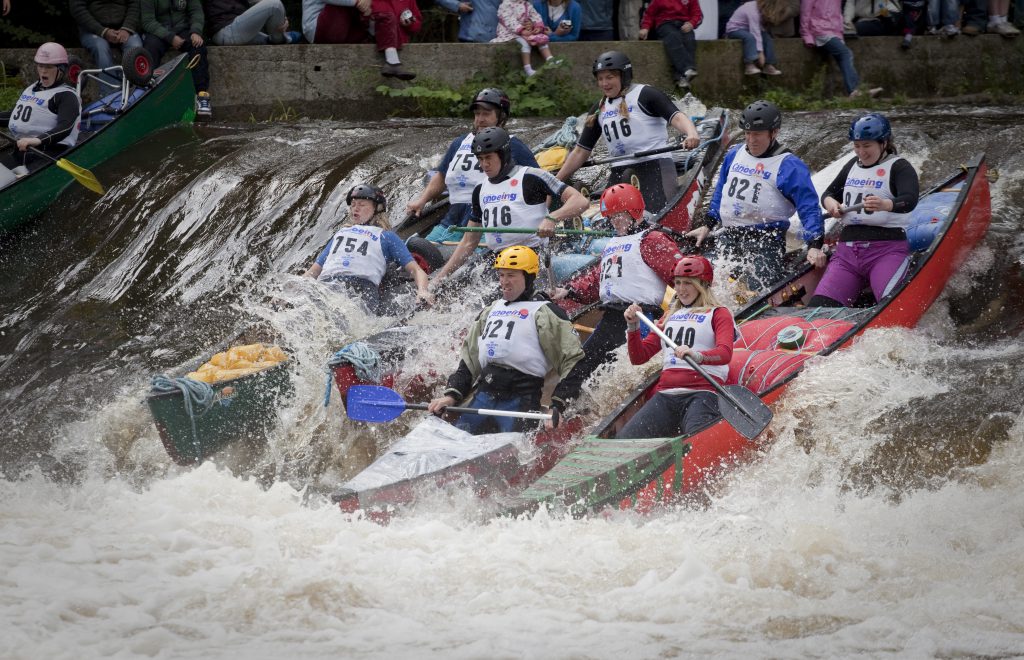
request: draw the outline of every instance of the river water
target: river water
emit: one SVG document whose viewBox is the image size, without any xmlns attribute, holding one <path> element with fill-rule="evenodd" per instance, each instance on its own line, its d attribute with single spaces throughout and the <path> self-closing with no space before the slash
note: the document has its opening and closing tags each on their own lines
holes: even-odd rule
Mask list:
<svg viewBox="0 0 1024 660">
<path fill-rule="evenodd" d="M 367 463 L 391 436 L 346 427 L 336 400 L 323 408 L 324 361 L 344 341 L 386 326 L 388 320 L 364 321 L 347 302 L 297 277 L 335 230 L 348 186 L 368 178 L 387 189 L 394 221 L 420 185 L 423 168 L 463 126 L 449 121 L 210 126 L 166 130 L 95 171 L 111 190 L 99 202 L 78 190 L 65 191 L 46 215 L 0 241 L 0 565 L 0 657 L 310 657 L 494 658 L 751 657 L 1014 657 L 1024 654 L 1024 374 L 1024 238 L 1024 132 L 1020 108 L 903 108 L 891 114 L 900 148 L 929 185 L 981 150 L 1000 177 L 992 186 L 993 225 L 986 240 L 916 329 L 871 331 L 849 350 L 809 364 L 777 408 L 766 453 L 713 486 L 702 503 L 664 509 L 646 517 L 623 513 L 573 521 L 541 513 L 533 519 L 480 521 L 476 503 L 456 491 L 387 526 L 342 516 L 319 495 Z M 282 411 L 266 454 L 181 469 L 167 459 L 143 402 L 150 375 L 175 369 L 255 319 L 286 333 L 296 356 L 296 396 Z M 850 112 L 788 114 L 781 138 L 816 169 L 843 153 Z M 474 308 L 469 302 L 448 316 L 427 319 L 450 327 L 424 330 L 418 366 L 444 373 L 454 366 L 452 332 Z M 611 406 L 621 366 L 590 389 L 597 407 Z M 517 121 L 511 127 L 530 142 L 552 133 L 559 122 Z M 267 300 L 284 297 L 298 304 L 279 310 Z"/>
</svg>

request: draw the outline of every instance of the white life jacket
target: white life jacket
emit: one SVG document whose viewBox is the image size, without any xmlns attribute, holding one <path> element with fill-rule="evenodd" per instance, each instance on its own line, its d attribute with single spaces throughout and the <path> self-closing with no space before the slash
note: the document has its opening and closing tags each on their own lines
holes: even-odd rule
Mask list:
<svg viewBox="0 0 1024 660">
<path fill-rule="evenodd" d="M 864 197 L 870 194 L 883 199 L 893 200 L 894 196 L 891 191 L 891 178 L 892 166 L 899 158 L 891 154 L 879 163 L 867 168 L 859 166 L 859 161 L 855 161 L 849 172 L 844 187 L 842 206 L 846 207 L 863 203 Z M 862 210 L 843 215 L 843 223 L 847 225 L 867 225 L 892 228 L 907 228 L 911 221 L 911 214 L 886 211 L 869 212 Z"/>
<path fill-rule="evenodd" d="M 515 369 L 527 374 L 543 378 L 552 367 L 544 354 L 540 344 L 536 321 L 538 311 L 549 303 L 545 301 L 528 301 L 509 303 L 503 300 L 499 300 L 492 304 L 478 342 L 478 359 L 482 369 L 491 363 Z"/>
<path fill-rule="evenodd" d="M 445 175 L 445 181 L 449 196 L 449 203 L 454 204 L 460 203 L 467 204 L 472 203 L 472 193 L 476 186 L 485 182 L 487 178 L 482 169 L 477 158 L 472 152 L 472 144 L 475 136 L 472 132 L 464 137 L 450 163 Z"/>
<path fill-rule="evenodd" d="M 70 92 L 75 94 L 75 89 L 65 84 L 59 84 L 47 89 L 33 91 L 36 85 L 34 83 L 25 89 L 15 104 L 9 123 L 10 130 L 15 138 L 35 137 L 52 132 L 58 126 L 58 115 L 49 109 L 49 101 L 60 92 Z M 79 132 L 79 121 L 76 121 L 69 135 L 58 143 L 70 147 L 76 144 Z"/>
<path fill-rule="evenodd" d="M 796 210 L 794 204 L 784 196 L 777 186 L 777 176 L 783 161 L 793 154 L 785 153 L 766 158 L 756 158 L 745 147 L 740 145 L 728 171 L 720 176 L 726 177 L 719 208 L 719 215 L 724 226 L 746 226 L 788 220 Z"/>
<path fill-rule="evenodd" d="M 667 121 L 661 117 L 648 115 L 639 106 L 638 98 L 645 85 L 635 84 L 630 87 L 624 96 L 628 117 L 621 116 L 620 109 L 623 97 L 603 100 L 598 113 L 598 120 L 608 148 L 609 155 L 615 157 L 668 146 L 667 129 Z M 618 167 L 659 158 L 671 158 L 671 154 L 666 153 L 640 158 L 617 161 L 613 165 Z"/>
<path fill-rule="evenodd" d="M 523 166 L 515 166 L 506 180 L 496 184 L 486 180 L 481 185 L 479 200 L 482 213 L 481 223 L 484 228 L 520 228 L 537 229 L 547 213 L 546 203 L 527 204 L 524 198 L 523 183 L 523 176 L 535 168 Z M 524 245 L 536 249 L 546 244 L 547 240 L 539 237 L 535 234 L 515 233 L 484 233 L 483 243 L 494 253 L 512 245 Z"/>
<path fill-rule="evenodd" d="M 697 351 L 705 351 L 714 349 L 716 345 L 714 329 L 712 323 L 715 308 L 699 311 L 682 308 L 673 313 L 666 322 L 663 329 L 666 335 L 672 338 L 676 345 L 685 345 Z M 663 369 L 693 369 L 686 361 L 675 356 L 675 346 L 668 346 L 662 339 L 663 353 Z M 701 365 L 704 370 L 711 375 L 720 378 L 723 382 L 728 378 L 729 366 L 725 365 Z"/>
<path fill-rule="evenodd" d="M 351 225 L 343 228 L 334 236 L 329 254 L 317 279 L 324 281 L 340 276 L 347 276 L 363 278 L 379 285 L 387 269 L 387 262 L 382 248 L 381 237 L 384 232 L 383 228 L 364 225 Z"/>
<path fill-rule="evenodd" d="M 640 246 L 646 232 L 611 238 L 601 253 L 600 298 L 603 303 L 616 302 L 659 305 L 664 297 L 665 284 L 655 271 L 644 260 L 640 251 Z"/>
</svg>

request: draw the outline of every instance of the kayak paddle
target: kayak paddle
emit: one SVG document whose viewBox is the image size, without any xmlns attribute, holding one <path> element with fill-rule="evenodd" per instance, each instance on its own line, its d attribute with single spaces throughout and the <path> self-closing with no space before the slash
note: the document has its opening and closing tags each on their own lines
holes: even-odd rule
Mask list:
<svg viewBox="0 0 1024 660">
<path fill-rule="evenodd" d="M 685 355 L 683 359 L 715 389 L 718 394 L 719 409 L 724 419 L 742 435 L 750 440 L 757 437 L 771 421 L 773 413 L 751 390 L 740 385 L 722 385 L 712 377 L 689 355 Z M 664 341 L 673 346 L 678 345 L 653 322 L 641 312 L 637 312 L 637 317 Z"/>
<path fill-rule="evenodd" d="M 409 403 L 397 392 L 387 387 L 370 385 L 356 385 L 349 388 L 347 395 L 346 408 L 349 418 L 359 421 L 378 423 L 388 422 L 398 417 L 406 410 L 427 410 L 428 403 Z M 557 421 L 555 412 L 551 414 L 449 406 L 446 411 L 481 415 Z"/>
<path fill-rule="evenodd" d="M 70 174 L 78 183 L 102 196 L 105 192 L 102 185 L 91 171 L 73 163 L 64 158 L 55 158 L 35 147 L 29 147 L 29 149 L 36 154 L 55 162 L 57 166 Z M 0 135 L 15 143 L 17 139 L 5 132 L 0 131 Z"/>
</svg>

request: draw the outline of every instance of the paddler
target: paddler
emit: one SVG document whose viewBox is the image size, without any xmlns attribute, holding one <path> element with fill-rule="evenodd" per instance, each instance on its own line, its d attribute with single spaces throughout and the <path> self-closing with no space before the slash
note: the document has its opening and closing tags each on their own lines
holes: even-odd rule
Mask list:
<svg viewBox="0 0 1024 660">
<path fill-rule="evenodd" d="M 379 287 L 390 264 L 405 268 L 416 284 L 418 301 L 428 305 L 433 304 L 434 298 L 428 289 L 428 277 L 399 237 L 392 231 L 386 214 L 387 202 L 382 190 L 370 183 L 359 183 L 345 195 L 350 213 L 349 222 L 339 230 L 304 274 L 323 282 L 339 283 L 359 296 L 371 313 L 384 314 Z"/>
<path fill-rule="evenodd" d="M 446 214 L 426 238 L 431 241 L 440 242 L 461 239 L 460 235 L 449 231 L 450 227 L 466 226 L 470 218 L 472 194 L 476 186 L 484 181 L 486 177 L 472 150 L 473 139 L 478 132 L 488 127 L 503 127 L 510 116 L 512 106 L 508 94 L 497 88 L 484 88 L 474 97 L 470 105 L 473 116 L 473 126 L 470 132 L 453 140 L 445 154 L 438 171 L 434 173 L 424 190 L 406 205 L 407 212 L 418 216 L 426 205 L 447 189 L 449 194 L 449 208 Z M 511 137 L 511 156 L 515 163 L 532 167 L 539 166 L 529 147 L 517 138 Z"/>
<path fill-rule="evenodd" d="M 15 104 L 13 111 L 0 113 L 0 124 L 8 128 L 10 134 L 16 141 L 13 153 L 4 153 L 0 161 L 9 170 L 23 165 L 31 172 L 53 161 L 33 152 L 32 147 L 56 158 L 75 145 L 78 137 L 81 108 L 81 101 L 75 89 L 67 82 L 68 54 L 64 47 L 57 43 L 47 41 L 37 49 L 34 58 L 38 80 L 23 91 Z"/>
<path fill-rule="evenodd" d="M 546 373 L 555 370 L 561 379 L 553 393 L 550 407 L 561 413 L 580 392 L 581 379 L 571 375 L 573 368 L 584 355 L 579 339 L 564 311 L 541 294 L 535 294 L 534 285 L 539 269 L 539 258 L 530 247 L 518 245 L 503 249 L 494 261 L 502 297 L 483 309 L 469 330 L 461 350 L 459 367 L 449 378 L 443 395 L 431 401 L 428 410 L 438 415 L 467 396 L 475 382 L 479 387 L 469 406 L 523 412 L 538 411 Z M 455 426 L 474 434 L 527 430 L 527 421 L 522 419 L 463 414 Z M 547 428 L 557 427 L 557 422 L 547 421 Z"/>
</svg>

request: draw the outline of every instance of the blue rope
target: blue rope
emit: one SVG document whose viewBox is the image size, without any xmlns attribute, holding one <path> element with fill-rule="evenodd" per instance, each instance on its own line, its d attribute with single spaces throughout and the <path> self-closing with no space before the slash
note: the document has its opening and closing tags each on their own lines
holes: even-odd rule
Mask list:
<svg viewBox="0 0 1024 660">
<path fill-rule="evenodd" d="M 152 392 L 163 393 L 181 391 L 185 410 L 190 420 L 193 440 L 198 456 L 201 456 L 200 446 L 195 419 L 209 410 L 215 402 L 215 395 L 211 385 L 185 377 L 171 378 L 163 374 L 152 376 L 151 383 Z M 194 412 L 197 406 L 200 410 L 198 415 Z"/>
<path fill-rule="evenodd" d="M 543 141 L 533 152 L 538 153 L 544 149 L 559 146 L 565 147 L 571 149 L 576 143 L 578 138 L 576 128 L 578 121 L 578 117 L 572 116 L 566 118 L 563 124 L 558 130 Z"/>
<path fill-rule="evenodd" d="M 324 408 L 329 405 L 332 387 L 332 368 L 341 364 L 350 364 L 355 368 L 356 374 L 361 380 L 375 382 L 379 381 L 381 377 L 381 368 L 379 354 L 367 344 L 361 341 L 357 341 L 343 347 L 332 356 L 327 363 L 327 375 L 324 399 Z"/>
</svg>

